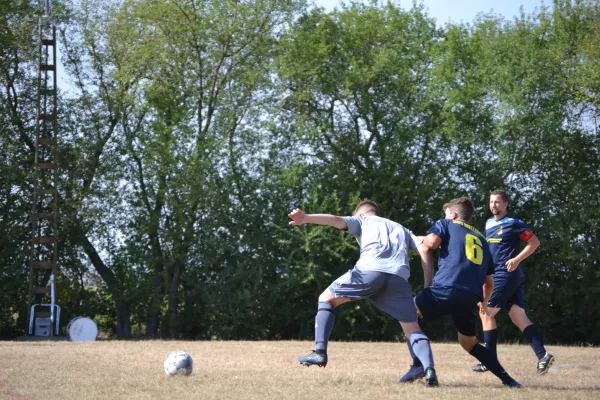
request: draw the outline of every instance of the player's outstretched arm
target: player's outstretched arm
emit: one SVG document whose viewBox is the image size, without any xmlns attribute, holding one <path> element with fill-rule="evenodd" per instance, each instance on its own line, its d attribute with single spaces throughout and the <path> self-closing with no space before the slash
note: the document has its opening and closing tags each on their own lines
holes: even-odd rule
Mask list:
<svg viewBox="0 0 600 400">
<path fill-rule="evenodd" d="M 333 227 L 344 230 L 348 229 L 348 226 L 346 222 L 345 218 L 338 216 L 327 214 L 306 214 L 300 209 L 296 209 L 287 215 L 293 220 L 288 223 L 292 225 L 315 224 L 332 226 Z"/>
</svg>

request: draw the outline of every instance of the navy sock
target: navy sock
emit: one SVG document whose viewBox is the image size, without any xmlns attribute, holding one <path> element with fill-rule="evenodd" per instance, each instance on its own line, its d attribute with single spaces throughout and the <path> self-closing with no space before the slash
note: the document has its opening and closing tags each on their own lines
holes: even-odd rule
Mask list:
<svg viewBox="0 0 600 400">
<path fill-rule="evenodd" d="M 318 302 L 318 311 L 315 320 L 315 335 L 316 349 L 317 353 L 323 354 L 327 352 L 327 348 L 329 337 L 332 331 L 335 320 L 334 306 L 327 302 Z"/>
<path fill-rule="evenodd" d="M 541 360 L 545 356 L 546 352 L 541 336 L 537 328 L 533 323 L 524 329 L 523 333 L 532 348 L 539 360 Z"/>
<path fill-rule="evenodd" d="M 407 340 L 407 343 L 408 347 L 412 360 L 412 365 L 415 366 L 422 366 L 422 364 L 418 357 L 416 355 L 411 344 L 411 341 L 409 337 Z"/>
<path fill-rule="evenodd" d="M 497 357 L 497 329 L 492 329 L 494 330 L 483 331 L 484 339 L 486 348 L 490 350 L 493 354 L 493 355 Z"/>
<path fill-rule="evenodd" d="M 425 369 L 434 367 L 434 362 L 429 340 L 426 335 L 422 332 L 415 332 L 410 336 L 409 341 L 412 346 L 413 353 L 414 353 Z"/>
<path fill-rule="evenodd" d="M 481 362 L 480 363 L 485 366 L 504 383 L 509 383 L 514 379 L 508 375 L 500 364 L 497 358 L 492 354 L 490 350 L 478 343 L 477 343 L 469 353 Z"/>
</svg>

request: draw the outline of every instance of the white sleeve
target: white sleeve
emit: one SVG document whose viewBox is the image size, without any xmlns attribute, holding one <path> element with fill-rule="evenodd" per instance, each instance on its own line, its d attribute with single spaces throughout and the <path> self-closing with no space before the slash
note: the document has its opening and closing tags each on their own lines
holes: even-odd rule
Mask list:
<svg viewBox="0 0 600 400">
<path fill-rule="evenodd" d="M 354 217 L 346 216 L 348 217 L 344 217 L 346 222 L 348 226 L 347 232 L 357 236 L 361 235 L 362 227 L 363 217 Z"/>
<path fill-rule="evenodd" d="M 407 234 L 407 238 L 408 246 L 409 250 L 417 250 L 418 246 L 423 243 L 423 239 L 422 238 L 420 239 L 409 230 L 407 229 L 406 231 L 408 235 Z"/>
</svg>

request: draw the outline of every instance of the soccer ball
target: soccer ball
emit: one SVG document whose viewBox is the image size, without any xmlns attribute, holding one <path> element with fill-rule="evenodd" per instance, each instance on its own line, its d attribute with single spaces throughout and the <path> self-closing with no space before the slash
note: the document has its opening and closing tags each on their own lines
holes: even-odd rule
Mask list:
<svg viewBox="0 0 600 400">
<path fill-rule="evenodd" d="M 190 355 L 183 351 L 177 351 L 171 353 L 165 358 L 164 363 L 164 371 L 167 376 L 182 375 L 190 375 L 193 370 L 193 361 Z"/>
</svg>

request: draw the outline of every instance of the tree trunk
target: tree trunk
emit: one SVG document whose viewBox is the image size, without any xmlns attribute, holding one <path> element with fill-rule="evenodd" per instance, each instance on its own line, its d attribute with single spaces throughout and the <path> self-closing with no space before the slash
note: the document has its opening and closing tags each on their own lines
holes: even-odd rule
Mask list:
<svg viewBox="0 0 600 400">
<path fill-rule="evenodd" d="M 167 312 L 168 322 L 168 330 L 169 338 L 176 338 L 179 333 L 177 327 L 178 305 L 179 301 L 178 292 L 178 288 L 184 264 L 179 260 L 175 260 L 170 266 L 169 271 L 168 294 L 168 308 Z"/>
<path fill-rule="evenodd" d="M 112 270 L 106 266 L 90 241 L 81 231 L 78 236 L 78 241 L 81 245 L 84 251 L 94 266 L 96 270 L 106 284 L 116 306 L 117 324 L 117 337 L 122 339 L 131 337 L 131 329 L 129 305 L 122 299 L 122 292 L 119 284 Z"/>
<path fill-rule="evenodd" d="M 163 300 L 165 292 L 163 271 L 164 273 L 164 267 L 162 262 L 156 263 L 154 268 L 155 272 L 152 296 L 148 308 L 148 317 L 146 331 L 146 335 L 149 337 L 154 338 L 158 337 L 158 335 L 160 324 L 160 305 Z"/>
<path fill-rule="evenodd" d="M 121 339 L 130 338 L 131 336 L 131 331 L 130 312 L 127 306 L 122 303 L 117 303 L 116 309 L 117 329 L 117 337 Z"/>
</svg>

